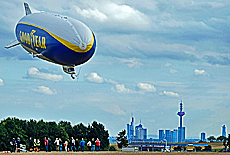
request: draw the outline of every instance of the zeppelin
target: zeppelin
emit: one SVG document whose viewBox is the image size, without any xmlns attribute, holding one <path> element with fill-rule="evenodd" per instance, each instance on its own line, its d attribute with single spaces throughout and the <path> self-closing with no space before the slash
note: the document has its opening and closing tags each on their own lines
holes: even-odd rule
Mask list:
<svg viewBox="0 0 230 155">
<path fill-rule="evenodd" d="M 24 3 L 25 8 L 26 16 L 20 19 L 16 26 L 15 32 L 17 40 L 4 48 L 10 48 L 20 44 L 20 45 L 34 57 L 37 57 L 50 62 L 62 65 L 63 69 L 67 74 L 71 74 L 71 77 L 74 78 L 74 75 L 77 76 L 74 67 L 80 65 L 86 62 L 92 57 L 95 52 L 96 46 L 96 41 L 95 36 L 91 29 L 83 23 L 73 18 L 57 14 L 48 13 L 44 12 L 36 13 L 32 13 L 27 3 Z"/>
</svg>

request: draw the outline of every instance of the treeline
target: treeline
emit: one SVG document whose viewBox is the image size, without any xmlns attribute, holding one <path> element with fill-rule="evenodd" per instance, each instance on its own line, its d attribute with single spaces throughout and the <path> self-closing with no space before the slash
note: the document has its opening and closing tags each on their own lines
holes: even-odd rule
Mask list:
<svg viewBox="0 0 230 155">
<path fill-rule="evenodd" d="M 109 138 L 108 140 L 109 134 L 107 129 L 106 131 L 104 125 L 95 121 L 90 124 L 87 126 L 81 123 L 76 125 L 72 126 L 70 122 L 65 121 L 61 121 L 58 123 L 54 122 L 56 121 L 50 122 L 44 122 L 42 119 L 38 121 L 31 119 L 29 121 L 25 120 L 21 120 L 17 118 L 11 118 L 9 117 L 1 121 L 0 126 L 0 149 L 1 151 L 6 150 L 11 150 L 10 140 L 11 142 L 12 138 L 15 138 L 20 137 L 21 141 L 21 144 L 26 144 L 28 149 L 29 141 L 30 136 L 34 139 L 40 139 L 41 143 L 41 150 L 45 150 L 44 143 L 44 138 L 47 137 L 51 138 L 52 142 L 52 150 L 54 150 L 55 149 L 54 142 L 56 138 L 61 138 L 62 140 L 63 141 L 72 137 L 80 139 L 83 138 L 87 141 L 92 139 L 93 138 L 99 138 L 101 143 L 101 149 L 107 149 L 109 146 Z"/>
</svg>

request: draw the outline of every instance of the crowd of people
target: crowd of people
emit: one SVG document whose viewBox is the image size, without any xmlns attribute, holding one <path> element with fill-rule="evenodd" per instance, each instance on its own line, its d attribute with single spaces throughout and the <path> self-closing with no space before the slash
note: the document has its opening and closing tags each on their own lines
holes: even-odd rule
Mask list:
<svg viewBox="0 0 230 155">
<path fill-rule="evenodd" d="M 61 138 L 55 138 L 57 139 L 53 142 L 55 146 L 56 151 L 67 151 L 65 152 L 72 151 L 85 151 L 85 146 L 87 146 L 89 152 L 90 151 L 100 151 L 100 140 L 97 138 L 96 140 L 93 138 L 86 143 L 84 139 L 78 140 L 78 138 L 74 139 L 72 136 L 71 139 L 67 139 L 63 141 L 62 140 Z M 41 143 L 40 139 L 32 139 L 32 137 L 30 137 L 29 142 L 29 150 L 30 152 L 34 151 L 35 152 L 39 152 L 40 150 Z M 14 137 L 11 142 L 12 148 L 12 152 L 16 152 L 16 148 L 18 153 L 19 151 L 20 153 L 20 145 L 21 141 L 19 137 L 18 137 L 16 141 Z M 49 152 L 53 149 L 51 148 L 52 142 L 50 138 L 45 137 L 44 140 L 45 151 L 48 152 Z"/>
</svg>

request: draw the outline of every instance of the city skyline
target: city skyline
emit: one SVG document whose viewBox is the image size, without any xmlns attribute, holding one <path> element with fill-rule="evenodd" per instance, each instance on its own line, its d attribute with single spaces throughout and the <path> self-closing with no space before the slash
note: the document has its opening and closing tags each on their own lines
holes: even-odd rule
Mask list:
<svg viewBox="0 0 230 155">
<path fill-rule="evenodd" d="M 186 114 L 183 118 L 183 122 L 186 129 L 186 137 L 200 137 L 200 133 L 205 131 L 207 137 L 212 135 L 219 136 L 223 124 L 230 126 L 229 102 L 230 98 L 230 61 L 229 56 L 230 46 L 229 42 L 230 20 L 229 10 L 230 1 L 198 0 L 153 0 L 135 1 L 127 0 L 111 1 L 97 0 L 79 1 L 57 0 L 53 1 L 39 0 L 27 0 L 33 14 L 40 11 L 58 14 L 74 18 L 86 24 L 95 34 L 97 42 L 97 48 L 93 58 L 81 67 L 80 75 L 78 80 L 74 80 L 64 73 L 60 66 L 34 58 L 21 47 L 15 47 L 9 50 L 3 48 L 15 40 L 15 25 L 25 14 L 23 0 L 12 0 L 8 1 L 0 0 L 0 101 L 1 109 L 0 118 L 15 117 L 28 120 L 32 119 L 58 122 L 62 120 L 70 121 L 73 125 L 80 123 L 87 125 L 95 120 L 105 124 L 111 136 L 117 135 L 121 130 L 125 129 L 131 113 L 147 127 L 149 135 L 157 135 L 159 129 L 174 129 L 178 124 L 178 102 L 183 98 Z M 78 73 L 81 66 L 75 69 Z"/>
</svg>

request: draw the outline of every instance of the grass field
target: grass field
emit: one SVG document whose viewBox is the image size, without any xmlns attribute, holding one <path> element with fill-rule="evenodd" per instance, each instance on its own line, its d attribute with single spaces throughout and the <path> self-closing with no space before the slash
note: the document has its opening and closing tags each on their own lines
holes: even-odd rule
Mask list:
<svg viewBox="0 0 230 155">
<path fill-rule="evenodd" d="M 103 155 L 134 155 L 143 155 L 147 154 L 160 155 L 165 155 L 163 154 L 172 155 L 202 155 L 211 154 L 209 155 L 223 154 L 222 152 L 128 152 L 114 151 L 110 151 L 92 152 L 54 152 L 56 151 L 50 152 L 45 152 L 41 151 L 43 152 L 36 152 L 18 153 L 14 153 L 12 154 L 29 155 L 63 155 L 84 155 L 89 154 L 94 155 L 92 154 L 98 155 L 102 154 Z M 228 154 L 230 155 L 230 153 L 224 153 L 224 154 Z"/>
</svg>

